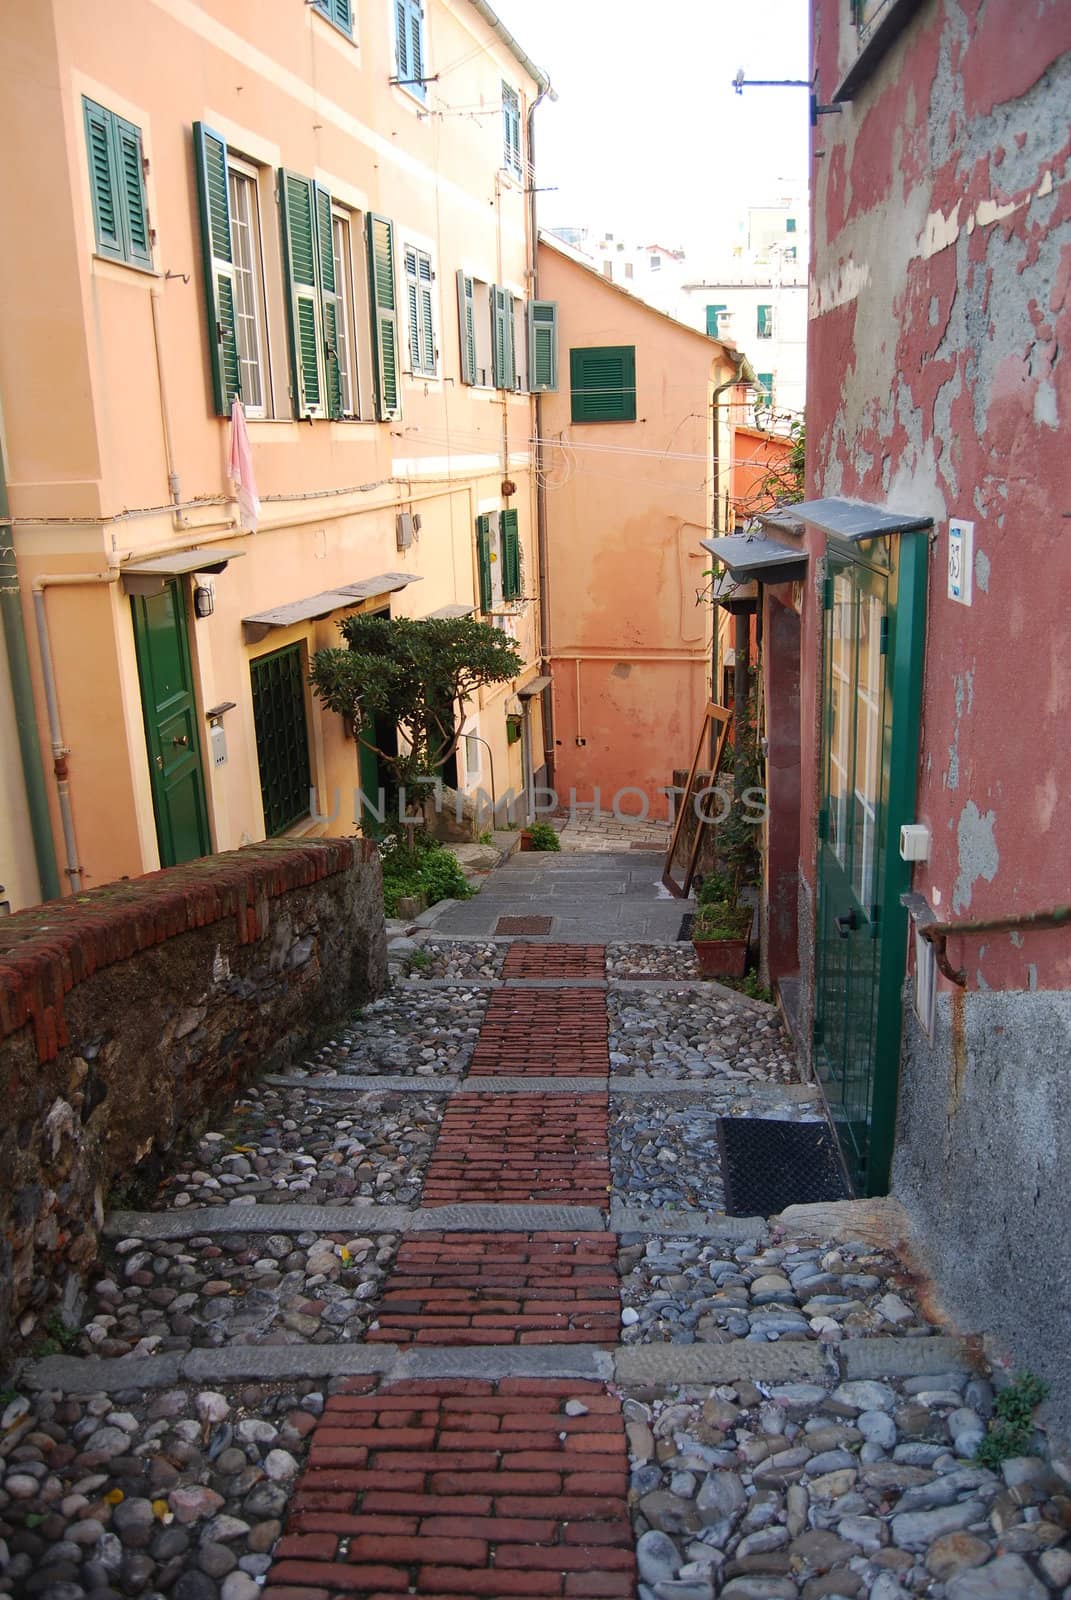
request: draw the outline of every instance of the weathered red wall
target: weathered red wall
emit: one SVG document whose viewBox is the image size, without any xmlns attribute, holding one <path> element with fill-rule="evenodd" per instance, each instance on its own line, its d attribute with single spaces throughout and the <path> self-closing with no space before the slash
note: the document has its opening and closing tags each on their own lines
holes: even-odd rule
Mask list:
<svg viewBox="0 0 1071 1600">
<path fill-rule="evenodd" d="M 933 833 L 932 860 L 915 870 L 914 883 L 942 920 L 1010 916 L 1066 901 L 1071 883 L 1071 656 L 1067 615 L 1071 592 L 1071 297 L 1071 128 L 1071 8 L 1062 0 L 967 0 L 924 7 L 842 115 L 822 117 L 814 136 L 814 204 L 808 407 L 810 495 L 847 495 L 933 516 L 918 813 Z M 1064 932 L 965 940 L 949 953 L 970 972 L 970 986 L 1016 989 L 1071 987 L 1071 939 Z M 813 887 L 817 610 L 812 582 L 804 606 L 802 706 L 805 870 Z M 819 101 L 829 101 L 858 48 L 841 0 L 812 0 Z M 968 609 L 947 598 L 948 518 L 974 521 L 974 602 Z M 822 541 L 812 537 L 812 578 Z"/>
</svg>

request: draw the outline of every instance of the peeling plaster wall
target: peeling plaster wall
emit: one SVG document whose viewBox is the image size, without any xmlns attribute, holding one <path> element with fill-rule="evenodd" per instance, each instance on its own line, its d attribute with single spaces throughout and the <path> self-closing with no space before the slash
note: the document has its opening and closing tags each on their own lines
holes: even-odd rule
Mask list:
<svg viewBox="0 0 1071 1600">
<path fill-rule="evenodd" d="M 907 1016 L 898 1144 L 894 1167 L 894 1190 L 914 1217 L 949 1311 L 970 1329 L 990 1332 L 1013 1365 L 1038 1372 L 1050 1382 L 1049 1427 L 1071 1441 L 1071 1397 L 1066 1380 L 1068 1331 L 1071 1326 L 1071 1280 L 1066 1269 L 1066 1240 L 1071 1229 L 1071 1082 L 1065 1066 L 1071 1053 L 1071 994 L 992 994 L 941 997 L 932 1041 L 923 1033 L 912 1010 Z"/>
<path fill-rule="evenodd" d="M 822 117 L 813 137 L 814 208 L 808 408 L 809 494 L 849 496 L 932 517 L 917 817 L 932 830 L 931 861 L 915 867 L 913 885 L 941 921 L 1019 915 L 1067 902 L 1071 886 L 1071 649 L 1071 449 L 1071 9 L 1064 0 L 944 0 L 921 7 L 841 114 Z M 948 954 L 969 973 L 966 993 L 953 997 L 944 979 L 934 1042 L 909 1029 L 904 1048 L 894 1185 L 930 1237 L 966 1320 L 1014 1336 L 1025 1321 L 1071 1333 L 1071 1303 L 1051 1293 L 1063 1276 L 1071 1147 L 1046 1122 L 1066 1115 L 1071 939 L 1066 931 L 951 939 Z M 805 772 L 817 772 L 821 613 L 808 585 L 803 648 L 804 882 L 814 885 L 814 817 Z M 859 50 L 847 0 L 811 0 L 818 100 L 829 101 Z M 947 596 L 948 518 L 974 522 L 973 605 L 964 607 Z M 1046 1352 L 1026 1333 L 1021 1358 L 1043 1367 Z M 812 535 L 812 570 L 819 575 L 822 541 Z"/>
</svg>

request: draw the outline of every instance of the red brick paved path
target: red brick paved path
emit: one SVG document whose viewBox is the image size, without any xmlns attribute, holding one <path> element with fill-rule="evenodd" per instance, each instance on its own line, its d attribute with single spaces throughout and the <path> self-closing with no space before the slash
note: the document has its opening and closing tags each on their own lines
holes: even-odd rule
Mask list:
<svg viewBox="0 0 1071 1600">
<path fill-rule="evenodd" d="M 414 1593 L 424 1600 L 534 1600 L 538 1597 L 633 1597 L 635 1561 L 627 1505 L 627 1459 L 620 1405 L 600 1384 L 571 1379 L 419 1380 L 381 1384 L 371 1378 L 350 1380 L 327 1402 L 267 1581 L 269 1600 L 334 1600 L 343 1594 L 373 1600 Z M 591 1075 L 592 1093 L 553 1095 L 477 1093 L 472 1084 L 450 1098 L 424 1186 L 422 1204 L 547 1201 L 607 1208 L 609 1192 L 608 1109 L 605 996 L 602 991 L 509 989 L 496 991 L 475 1051 L 472 1073 Z M 614 1344 L 620 1327 L 615 1237 L 610 1234 L 420 1232 L 403 1240 L 367 1339 L 406 1346 Z M 517 944 L 507 955 L 504 977 L 603 977 L 603 947 Z"/>
<path fill-rule="evenodd" d="M 546 1202 L 607 1207 L 609 1179 L 607 1092 L 599 1094 L 548 1095 L 459 1092 L 450 1098 L 424 1183 L 423 1205 L 464 1202 Z"/>
<path fill-rule="evenodd" d="M 554 1343 L 617 1344 L 620 1322 L 619 1281 L 615 1267 L 616 1239 L 607 1233 L 478 1234 L 423 1233 L 402 1243 L 378 1311 L 378 1326 L 367 1335 L 370 1342 L 464 1345 Z"/>
<path fill-rule="evenodd" d="M 609 1071 L 607 1007 L 602 990 L 578 988 L 550 990 L 515 989 L 507 987 L 492 994 L 472 1057 L 469 1075 L 513 1075 L 526 1072 L 541 1076 L 591 1074 L 606 1077 Z"/>
</svg>

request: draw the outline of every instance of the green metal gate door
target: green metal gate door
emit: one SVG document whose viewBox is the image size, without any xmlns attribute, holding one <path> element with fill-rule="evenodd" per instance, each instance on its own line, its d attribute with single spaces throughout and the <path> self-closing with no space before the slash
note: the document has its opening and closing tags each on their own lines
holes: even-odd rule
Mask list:
<svg viewBox="0 0 1071 1600">
<path fill-rule="evenodd" d="M 884 539 L 840 551 L 830 539 L 824 605 L 824 729 L 818 853 L 818 912 L 816 954 L 815 1057 L 850 1177 L 858 1194 L 879 1194 L 887 1190 L 894 1136 L 901 1028 L 901 993 L 906 961 L 906 914 L 899 899 L 908 882 L 908 869 L 899 856 L 899 827 L 913 818 L 925 585 L 926 539 Z"/>
<path fill-rule="evenodd" d="M 154 596 L 131 596 L 136 653 L 149 758 L 154 811 L 161 866 L 173 866 L 209 853 L 211 846 L 182 579 L 172 579 Z"/>
</svg>

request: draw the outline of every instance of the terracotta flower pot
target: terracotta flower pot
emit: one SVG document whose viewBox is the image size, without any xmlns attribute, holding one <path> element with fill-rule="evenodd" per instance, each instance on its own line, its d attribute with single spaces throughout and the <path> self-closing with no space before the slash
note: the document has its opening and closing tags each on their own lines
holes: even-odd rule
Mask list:
<svg viewBox="0 0 1071 1600">
<path fill-rule="evenodd" d="M 749 940 L 745 938 L 729 938 L 720 940 L 692 940 L 702 975 L 710 977 L 727 976 L 742 978 L 745 974 Z"/>
<path fill-rule="evenodd" d="M 530 833 L 526 828 L 520 832 L 519 850 L 523 852 L 528 851 L 532 851 L 534 847 Z"/>
</svg>

